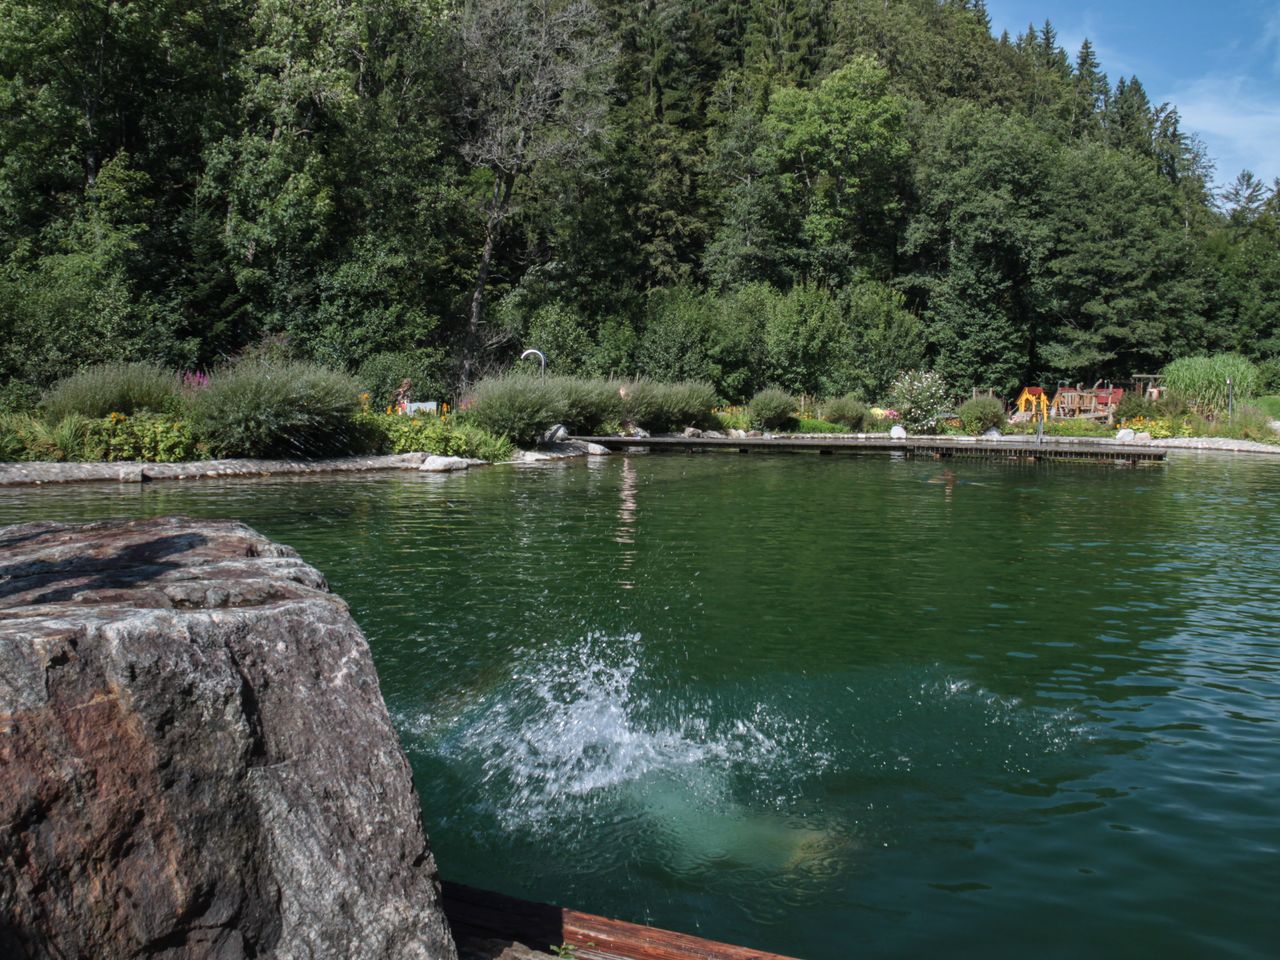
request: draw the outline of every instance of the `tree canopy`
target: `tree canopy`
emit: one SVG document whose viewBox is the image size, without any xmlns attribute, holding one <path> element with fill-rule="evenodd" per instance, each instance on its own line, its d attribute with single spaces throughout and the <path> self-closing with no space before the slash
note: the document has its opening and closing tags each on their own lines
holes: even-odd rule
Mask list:
<svg viewBox="0 0 1280 960">
<path fill-rule="evenodd" d="M 1280 188 L 1245 171 L 1218 197 L 1203 146 L 1183 131 L 1175 104 L 1153 104 L 1138 77 L 1108 78 L 1091 42 L 1067 52 L 1050 22 L 994 38 L 981 0 L 465 0 L 216 0 L 196 6 L 164 0 L 0 0 L 0 407 L 28 402 L 38 389 L 92 361 L 148 359 L 200 370 L 272 337 L 297 355 L 351 370 L 392 353 L 410 354 L 459 387 L 537 345 L 558 369 L 710 380 L 732 402 L 771 382 L 795 391 L 882 394 L 900 370 L 931 365 L 958 388 L 1130 377 L 1192 352 L 1235 350 L 1280 369 Z"/>
</svg>

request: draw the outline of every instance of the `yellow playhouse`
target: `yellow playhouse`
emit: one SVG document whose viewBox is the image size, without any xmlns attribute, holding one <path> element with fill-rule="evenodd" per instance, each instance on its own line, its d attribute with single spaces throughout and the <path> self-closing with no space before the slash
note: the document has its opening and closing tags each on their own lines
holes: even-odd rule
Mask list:
<svg viewBox="0 0 1280 960">
<path fill-rule="evenodd" d="M 1029 386 L 1024 388 L 1016 400 L 1018 413 L 1033 412 L 1043 419 L 1048 419 L 1049 402 L 1046 392 L 1040 387 Z"/>
</svg>

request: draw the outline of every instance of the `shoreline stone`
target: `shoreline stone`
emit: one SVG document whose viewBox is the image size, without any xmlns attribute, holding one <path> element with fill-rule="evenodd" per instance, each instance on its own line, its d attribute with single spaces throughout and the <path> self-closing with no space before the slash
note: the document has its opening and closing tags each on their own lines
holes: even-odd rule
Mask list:
<svg viewBox="0 0 1280 960">
<path fill-rule="evenodd" d="M 93 482 L 142 483 L 160 480 L 187 480 L 211 478 L 255 478 L 273 476 L 413 470 L 441 472 L 464 469 L 454 463 L 465 458 L 446 458 L 420 453 L 304 461 L 235 459 L 176 463 L 122 463 L 0 462 L 0 487 Z M 1129 444 L 1143 444 L 1166 449 L 1270 455 L 1280 455 L 1280 445 L 1220 438 L 1184 438 L 1150 439 L 1138 433 Z M 579 440 L 571 440 L 530 451 L 519 451 L 509 463 L 528 464 L 586 456 L 608 456 L 614 452 L 601 445 Z M 1046 437 L 1044 442 L 1055 445 L 1125 443 L 1110 437 Z M 979 443 L 987 441 L 1036 443 L 1036 436 L 1015 434 L 994 437 L 945 437 Z M 828 439 L 885 436 L 851 432 L 847 434 L 795 434 L 801 438 Z M 760 433 L 730 429 L 726 435 L 731 439 L 754 437 Z M 424 468 L 428 461 L 450 461 L 450 467 Z M 465 460 L 467 467 L 489 465 L 487 461 Z M 705 437 L 724 438 L 723 434 L 707 431 Z M 644 448 L 630 448 L 628 454 L 647 452 Z"/>
<path fill-rule="evenodd" d="M 37 958 L 70 956 L 303 960 L 314 957 L 367 957 L 373 960 L 454 960 L 456 953 L 440 904 L 438 880 L 408 765 L 382 699 L 367 643 L 341 599 L 328 592 L 323 576 L 287 548 L 236 522 L 164 518 L 83 524 L 33 523 L 0 529 L 0 824 L 0 956 Z"/>
<path fill-rule="evenodd" d="M 432 455 L 425 457 L 418 469 L 422 472 L 451 472 L 467 470 L 474 466 L 487 465 L 487 461 L 473 458 L 467 458 Z"/>
</svg>

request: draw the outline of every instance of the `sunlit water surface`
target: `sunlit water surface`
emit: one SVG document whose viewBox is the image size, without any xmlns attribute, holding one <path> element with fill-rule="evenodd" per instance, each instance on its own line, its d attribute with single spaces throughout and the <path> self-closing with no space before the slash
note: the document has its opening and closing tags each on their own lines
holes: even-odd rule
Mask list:
<svg viewBox="0 0 1280 960">
<path fill-rule="evenodd" d="M 441 870 L 449 879 L 817 960 L 862 956 L 1049 957 L 1265 957 L 1280 950 L 1280 462 L 1185 457 L 1151 470 L 1064 464 L 1037 467 L 861 458 L 659 456 L 477 471 L 465 476 L 379 476 L 0 490 L 0 522 L 173 514 L 238 518 L 296 549 L 324 572 L 369 636 L 386 698 L 411 760 Z"/>
</svg>

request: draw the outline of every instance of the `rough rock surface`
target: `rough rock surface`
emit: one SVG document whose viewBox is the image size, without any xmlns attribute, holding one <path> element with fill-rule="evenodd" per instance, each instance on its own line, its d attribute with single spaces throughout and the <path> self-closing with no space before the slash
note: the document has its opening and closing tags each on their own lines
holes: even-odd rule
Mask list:
<svg viewBox="0 0 1280 960">
<path fill-rule="evenodd" d="M 434 455 L 430 455 L 425 457 L 418 469 L 423 472 L 453 472 L 466 470 L 474 466 L 488 465 L 486 461 L 480 459 Z"/>
<path fill-rule="evenodd" d="M 0 463 L 0 487 L 7 486 L 96 481 L 139 483 L 153 480 L 214 478 L 359 472 L 419 468 L 427 454 L 419 453 L 305 460 L 231 459 L 171 463 L 123 462 L 112 463 L 102 462 L 70 463 L 62 462 Z"/>
<path fill-rule="evenodd" d="M 40 523 L 0 528 L 0 958 L 397 958 L 452 960 L 455 950 L 441 911 L 435 865 L 421 827 L 419 802 L 383 700 L 365 638 L 316 570 L 242 524 L 169 519 L 72 525 Z"/>
</svg>

